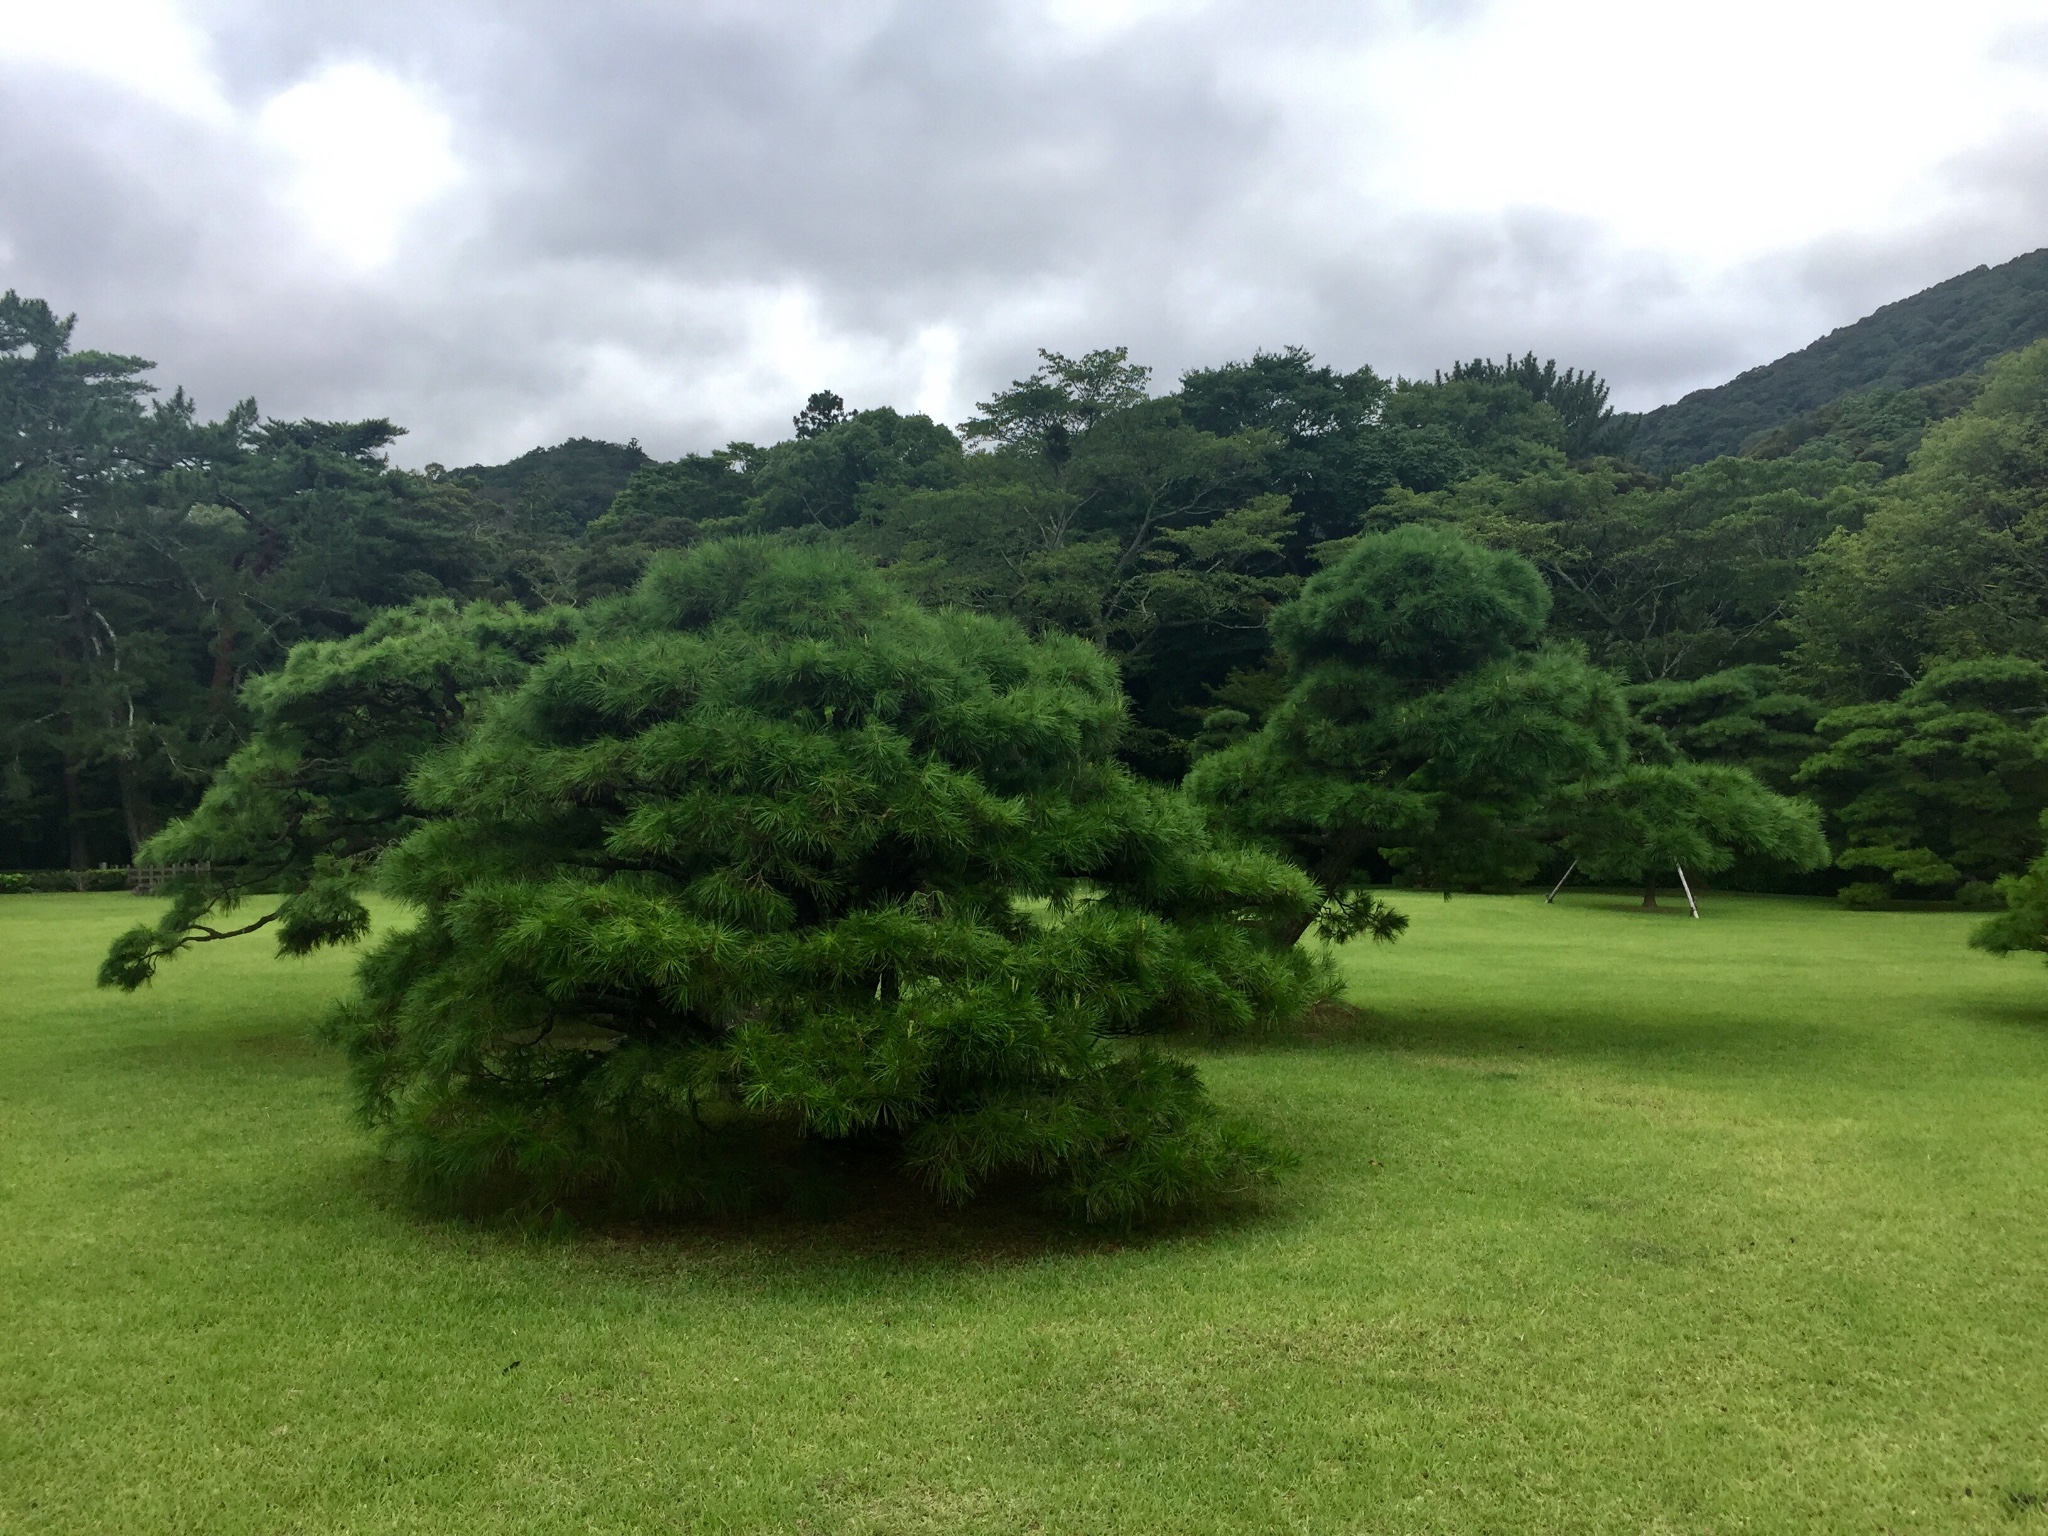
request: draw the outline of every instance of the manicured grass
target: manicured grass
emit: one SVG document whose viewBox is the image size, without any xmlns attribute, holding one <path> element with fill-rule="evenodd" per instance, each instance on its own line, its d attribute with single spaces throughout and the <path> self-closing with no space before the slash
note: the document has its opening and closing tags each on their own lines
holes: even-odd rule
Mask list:
<svg viewBox="0 0 2048 1536">
<path fill-rule="evenodd" d="M 537 1240 L 420 1220 L 391 1200 L 345 1110 L 338 1062 L 308 1034 L 349 961 L 276 962 L 255 942 L 183 959 L 135 998 L 90 989 L 96 954 L 140 906 L 128 896 L 0 898 L 0 1532 L 1256 1532 L 2027 1531 L 2048 1522 L 2048 969 L 1966 951 L 1967 917 L 1715 896 L 1705 921 L 1636 915 L 1620 897 L 1412 899 L 1409 938 L 1347 956 L 1368 1020 L 1348 1036 L 1206 1054 L 1216 1093 L 1288 1139 L 1302 1160 L 1269 1213 L 1144 1241 L 1083 1240 L 1029 1222 L 866 1215 L 674 1235 Z"/>
</svg>

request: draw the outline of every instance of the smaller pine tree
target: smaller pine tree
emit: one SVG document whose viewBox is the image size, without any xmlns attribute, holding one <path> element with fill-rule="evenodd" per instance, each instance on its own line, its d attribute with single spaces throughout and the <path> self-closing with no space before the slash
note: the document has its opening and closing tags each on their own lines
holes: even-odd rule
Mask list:
<svg viewBox="0 0 2048 1536">
<path fill-rule="evenodd" d="M 1416 525 L 1362 538 L 1272 616 L 1273 639 L 1286 668 L 1286 695 L 1257 730 L 1197 762 L 1188 789 L 1225 821 L 1285 852 L 1313 877 L 1322 901 L 1319 926 L 1331 938 L 1362 932 L 1391 938 L 1406 921 L 1367 890 L 1367 880 L 1393 872 L 1444 888 L 1528 876 L 1543 855 L 1541 812 L 1557 785 L 1614 771 L 1624 762 L 1629 717 L 1618 684 L 1574 649 L 1541 644 L 1549 597 L 1535 568 L 1516 554 L 1485 549 L 1441 528 Z M 1282 938 L 1295 939 L 1311 920 L 1303 915 Z"/>
<path fill-rule="evenodd" d="M 1741 853 L 1806 870 L 1824 865 L 1829 855 L 1817 808 L 1808 801 L 1774 794 L 1743 768 L 1675 761 L 1635 764 L 1614 775 L 1561 787 L 1551 806 L 1551 835 L 1588 878 L 1639 883 L 1646 911 L 1656 909 L 1658 880 L 1681 869 L 1696 876 L 1727 869 Z"/>
<path fill-rule="evenodd" d="M 2003 956 L 2017 951 L 2048 952 L 2048 853 L 2034 859 L 2024 872 L 1999 878 L 1994 891 L 2005 908 L 1978 925 L 1969 939 L 1970 946 Z M 2044 831 L 2048 831 L 2048 814 L 2044 814 Z"/>
</svg>

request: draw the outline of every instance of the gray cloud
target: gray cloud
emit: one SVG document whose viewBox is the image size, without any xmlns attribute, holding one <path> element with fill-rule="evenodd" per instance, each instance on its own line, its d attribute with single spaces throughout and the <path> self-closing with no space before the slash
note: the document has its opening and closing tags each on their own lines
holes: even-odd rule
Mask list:
<svg viewBox="0 0 2048 1536">
<path fill-rule="evenodd" d="M 1628 246 L 1591 218 L 1530 208 L 1455 214 L 1408 209 L 1361 191 L 1332 168 L 1380 153 L 1369 114 L 1332 117 L 1326 147 L 1288 72 L 1415 22 L 1404 6 L 1214 4 L 1091 36 L 1065 33 L 1029 4 L 671 4 L 578 5 L 219 4 L 199 12 L 224 108 L 210 117 L 149 103 L 118 84 L 40 64 L 0 62 L 0 282 L 79 310 L 84 340 L 153 356 L 211 412 L 250 392 L 276 414 L 391 415 L 413 428 L 404 460 L 496 458 L 575 432 L 641 439 L 659 453 L 780 432 L 805 391 L 830 384 L 861 403 L 932 398 L 954 412 L 1032 364 L 1032 349 L 1126 343 L 1161 373 L 1297 341 L 1339 364 L 1421 373 L 1461 356 L 1529 348 L 1607 373 L 1629 404 L 1650 404 L 1764 359 L 1961 267 L 2014 255 L 2048 237 L 2048 137 L 2023 126 L 1951 167 L 1951 196 L 1891 231 L 1772 252 L 1704 281 L 1665 251 Z M 360 271 L 320 249 L 278 197 L 279 159 L 250 125 L 277 92 L 346 62 L 367 62 L 410 84 L 448 115 L 464 180 L 410 218 L 392 261 Z M 1423 17 L 1449 33 L 1486 24 L 1482 8 L 1451 4 Z"/>
</svg>

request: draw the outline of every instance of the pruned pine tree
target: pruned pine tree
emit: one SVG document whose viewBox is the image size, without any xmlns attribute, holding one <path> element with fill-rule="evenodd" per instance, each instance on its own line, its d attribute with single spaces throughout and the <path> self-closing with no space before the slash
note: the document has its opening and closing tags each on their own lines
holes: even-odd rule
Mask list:
<svg viewBox="0 0 2048 1536">
<path fill-rule="evenodd" d="M 2024 656 L 1978 657 L 1933 667 L 1896 701 L 1851 706 L 1828 713 L 1817 724 L 1822 747 L 1806 760 L 1796 778 L 1824 807 L 1844 844 L 1835 861 L 1842 869 L 1870 871 L 1886 883 L 1864 885 L 1876 898 L 1902 890 L 1925 896 L 1967 891 L 1982 896 L 1988 883 L 2041 852 L 2039 819 L 2048 806 L 2048 741 L 2042 726 L 2048 715 L 2048 668 Z"/>
<path fill-rule="evenodd" d="M 2006 909 L 1986 919 L 1971 932 L 1970 946 L 2003 956 L 2016 951 L 2048 952 L 2048 853 L 2036 858 L 2021 874 L 2003 876 L 1996 884 L 1996 892 Z"/>
<path fill-rule="evenodd" d="M 1257 731 L 1199 761 L 1187 780 L 1190 791 L 1231 824 L 1284 850 L 1316 881 L 1321 931 L 1333 938 L 1363 932 L 1391 938 L 1406 922 L 1365 888 L 1394 870 L 1419 883 L 1452 887 L 1529 876 L 1542 854 L 1541 808 L 1558 785 L 1619 770 L 1625 760 L 1629 716 L 1616 681 L 1569 649 L 1540 647 L 1549 598 L 1535 569 L 1516 554 L 1487 550 L 1436 527 L 1414 526 L 1359 539 L 1338 563 L 1307 581 L 1298 599 L 1275 612 L 1271 631 L 1288 673 L 1288 694 Z M 1283 938 L 1297 938 L 1312 918 L 1305 914 Z"/>
<path fill-rule="evenodd" d="M 1808 871 L 1827 863 L 1829 849 L 1820 829 L 1818 809 L 1809 801 L 1774 794 L 1744 768 L 1676 761 L 1634 764 L 1613 775 L 1561 786 L 1551 805 L 1551 836 L 1590 879 L 1624 881 L 1641 886 L 1644 910 L 1657 908 L 1657 888 L 1681 870 L 1697 876 L 1725 870 L 1741 853 Z"/>
<path fill-rule="evenodd" d="M 1030 640 L 1011 621 L 918 608 L 876 572 L 830 548 L 734 540 L 659 559 L 633 594 L 585 612 L 579 634 L 473 713 L 461 737 L 417 768 L 407 790 L 422 821 L 383 859 L 380 880 L 415 913 L 365 958 L 360 996 L 337 1016 L 363 1109 L 417 1186 L 454 1198 L 544 1207 L 589 1200 L 641 1211 L 686 1207 L 762 1184 L 775 1140 L 885 1146 L 942 1198 L 961 1201 L 997 1181 L 1024 1181 L 1089 1221 L 1130 1221 L 1248 1188 L 1266 1176 L 1274 1155 L 1219 1115 L 1192 1068 L 1140 1042 L 1168 1031 L 1247 1031 L 1288 1019 L 1329 989 L 1328 973 L 1263 936 L 1314 909 L 1315 891 L 1283 861 L 1217 844 L 1193 805 L 1133 778 L 1113 757 L 1125 710 L 1112 664 L 1084 640 Z"/>
<path fill-rule="evenodd" d="M 406 792 L 406 779 L 423 756 L 456 737 L 477 698 L 517 682 L 533 662 L 577 633 L 577 615 L 565 607 L 530 613 L 516 607 L 433 599 L 377 615 L 362 633 L 343 640 L 301 642 L 278 671 L 252 678 L 240 695 L 252 723 L 252 739 L 227 761 L 191 814 L 172 823 L 142 849 L 142 862 L 181 869 L 165 886 L 171 905 L 156 925 L 136 925 L 116 940 L 100 970 L 99 983 L 131 990 L 150 980 L 159 964 L 188 946 L 272 928 L 281 954 L 304 954 L 322 946 L 352 943 L 368 931 L 369 915 L 360 898 L 382 853 L 423 822 Z M 244 924 L 234 916 L 250 897 L 284 897 Z"/>
</svg>

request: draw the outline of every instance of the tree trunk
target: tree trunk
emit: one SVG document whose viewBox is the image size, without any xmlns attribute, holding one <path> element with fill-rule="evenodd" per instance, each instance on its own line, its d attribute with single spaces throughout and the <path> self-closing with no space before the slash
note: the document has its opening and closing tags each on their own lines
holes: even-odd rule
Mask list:
<svg viewBox="0 0 2048 1536">
<path fill-rule="evenodd" d="M 155 833 L 155 813 L 141 784 L 136 759 L 123 757 L 116 760 L 117 779 L 132 862 L 139 853 L 141 846 Z"/>
<path fill-rule="evenodd" d="M 1660 910 L 1657 901 L 1657 887 L 1653 884 L 1645 884 L 1641 908 L 1646 911 L 1655 911 Z"/>
<path fill-rule="evenodd" d="M 1284 949 L 1292 948 L 1300 939 L 1315 918 L 1316 913 L 1312 911 L 1297 918 L 1275 923 L 1271 930 L 1277 947 Z"/>
<path fill-rule="evenodd" d="M 1310 873 L 1326 900 L 1333 894 L 1341 891 L 1349 880 L 1368 845 L 1368 834 L 1361 828 L 1334 837 Z M 1312 911 L 1275 925 L 1272 930 L 1278 948 L 1292 948 L 1315 920 L 1316 912 Z"/>
<path fill-rule="evenodd" d="M 75 873 L 89 868 L 89 850 L 86 838 L 85 809 L 83 800 L 79 764 L 68 754 L 63 760 L 61 774 L 69 826 L 69 866 Z"/>
<path fill-rule="evenodd" d="M 232 615 L 223 609 L 216 636 L 213 673 L 209 686 L 209 710 L 216 715 L 225 712 L 232 697 L 235 663 L 237 632 Z"/>
<path fill-rule="evenodd" d="M 67 616 L 75 638 L 77 675 L 73 673 L 71 659 L 60 654 L 56 670 L 60 695 L 65 697 L 64 732 L 66 747 L 62 762 L 62 778 L 69 829 L 69 864 L 75 874 L 91 867 L 82 784 L 83 760 L 78 699 L 73 693 L 74 684 L 80 684 L 80 693 L 89 692 L 92 659 L 96 648 L 90 628 L 88 597 L 75 575 L 70 585 Z M 85 886 L 81 877 L 76 883 L 81 892 Z"/>
</svg>

